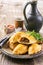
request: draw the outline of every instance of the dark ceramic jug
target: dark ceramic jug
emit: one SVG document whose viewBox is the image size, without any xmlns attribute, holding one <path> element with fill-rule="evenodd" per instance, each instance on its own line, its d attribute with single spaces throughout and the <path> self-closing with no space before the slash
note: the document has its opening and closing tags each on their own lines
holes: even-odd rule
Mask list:
<svg viewBox="0 0 43 65">
<path fill-rule="evenodd" d="M 39 32 L 40 28 L 41 29 L 43 21 L 43 19 L 37 8 L 37 1 L 32 1 L 34 2 L 29 2 L 25 5 L 24 12 L 23 10 L 24 16 L 26 21 L 25 22 L 26 29 L 31 31 L 34 30 L 37 32 Z M 30 4 L 31 4 L 31 8 L 32 7 L 29 13 L 28 12 L 28 16 L 26 16 L 26 7 Z"/>
</svg>

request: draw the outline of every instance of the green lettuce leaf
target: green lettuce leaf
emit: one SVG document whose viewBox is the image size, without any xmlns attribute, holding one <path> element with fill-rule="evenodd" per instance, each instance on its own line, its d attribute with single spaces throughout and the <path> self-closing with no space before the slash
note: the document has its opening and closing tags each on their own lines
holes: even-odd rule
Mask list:
<svg viewBox="0 0 43 65">
<path fill-rule="evenodd" d="M 43 40 L 42 36 L 38 33 L 37 34 L 34 30 L 32 31 L 26 31 L 26 34 L 29 34 L 33 36 L 38 40 L 43 41 Z"/>
</svg>

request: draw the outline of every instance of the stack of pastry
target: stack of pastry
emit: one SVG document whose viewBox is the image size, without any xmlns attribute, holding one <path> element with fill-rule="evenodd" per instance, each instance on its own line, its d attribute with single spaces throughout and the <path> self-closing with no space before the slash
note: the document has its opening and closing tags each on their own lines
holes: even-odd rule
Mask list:
<svg viewBox="0 0 43 65">
<path fill-rule="evenodd" d="M 11 49 L 13 54 L 26 54 L 26 53 L 30 54 L 34 54 L 40 51 L 41 49 L 41 44 L 39 44 L 38 40 L 34 39 L 36 38 L 32 36 L 33 35 L 27 34 L 24 32 L 19 32 L 17 33 L 12 35 L 9 40 L 9 48 Z"/>
</svg>

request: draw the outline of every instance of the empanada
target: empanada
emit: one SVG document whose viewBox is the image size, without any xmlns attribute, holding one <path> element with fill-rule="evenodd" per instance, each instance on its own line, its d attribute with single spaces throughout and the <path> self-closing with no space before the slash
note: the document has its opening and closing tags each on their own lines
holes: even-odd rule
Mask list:
<svg viewBox="0 0 43 65">
<path fill-rule="evenodd" d="M 37 41 L 35 37 L 31 36 L 29 36 L 28 40 L 29 38 L 29 43 L 33 44 L 36 43 L 37 43 Z"/>
<path fill-rule="evenodd" d="M 23 33 L 24 35 L 24 32 L 17 32 L 17 33 L 12 35 L 9 40 L 9 47 L 12 49 L 16 48 L 14 47 L 19 43 L 16 43 L 19 38 L 20 38 Z"/>
<path fill-rule="evenodd" d="M 28 49 L 28 54 L 34 54 L 40 51 L 41 49 L 41 45 L 34 43 L 36 44 L 32 44 Z"/>
<path fill-rule="evenodd" d="M 18 40 L 19 43 L 28 44 L 33 44 L 37 42 L 37 40 L 32 36 L 25 34 L 21 36 Z"/>
<path fill-rule="evenodd" d="M 21 37 L 21 35 L 25 33 L 23 32 L 17 32 L 17 33 L 12 35 L 9 40 L 10 43 L 14 43 L 18 41 L 17 40 Z"/>
<path fill-rule="evenodd" d="M 25 54 L 28 50 L 27 51 L 28 46 L 21 44 L 19 44 L 14 48 L 13 53 L 14 54 Z"/>
<path fill-rule="evenodd" d="M 9 47 L 12 51 L 18 44 L 18 42 L 14 43 L 9 43 Z"/>
</svg>

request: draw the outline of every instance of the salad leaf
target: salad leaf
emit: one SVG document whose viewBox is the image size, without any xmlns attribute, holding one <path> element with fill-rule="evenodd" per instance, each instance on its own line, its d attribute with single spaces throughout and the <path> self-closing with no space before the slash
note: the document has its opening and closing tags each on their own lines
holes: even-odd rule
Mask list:
<svg viewBox="0 0 43 65">
<path fill-rule="evenodd" d="M 29 34 L 33 36 L 38 40 L 39 40 L 43 41 L 43 39 L 39 33 L 37 33 L 33 30 L 34 31 L 27 31 L 26 34 Z"/>
</svg>

